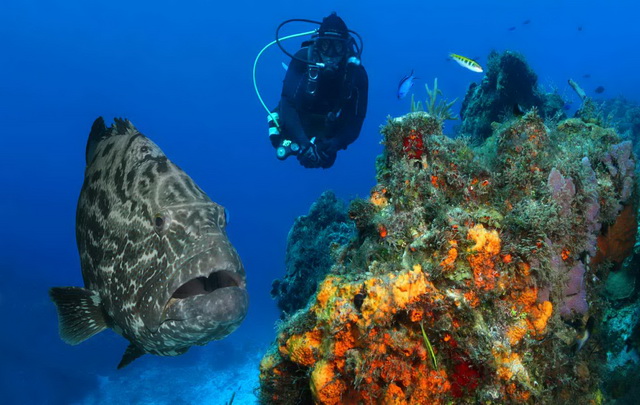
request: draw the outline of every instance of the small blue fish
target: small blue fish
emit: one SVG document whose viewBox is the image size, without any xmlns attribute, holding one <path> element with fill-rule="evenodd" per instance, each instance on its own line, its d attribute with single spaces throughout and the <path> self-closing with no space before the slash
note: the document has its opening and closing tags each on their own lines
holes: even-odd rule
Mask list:
<svg viewBox="0 0 640 405">
<path fill-rule="evenodd" d="M 414 71 L 412 70 L 410 74 L 402 78 L 398 85 L 397 96 L 398 100 L 404 98 L 412 87 L 414 83 L 414 80 L 418 79 L 414 76 Z"/>
</svg>

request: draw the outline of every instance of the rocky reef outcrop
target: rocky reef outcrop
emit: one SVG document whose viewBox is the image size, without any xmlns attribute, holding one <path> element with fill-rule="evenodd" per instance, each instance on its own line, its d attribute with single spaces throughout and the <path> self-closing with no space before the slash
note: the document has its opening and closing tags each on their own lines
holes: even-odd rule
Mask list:
<svg viewBox="0 0 640 405">
<path fill-rule="evenodd" d="M 292 314 L 306 305 L 309 299 L 316 291 L 318 284 L 326 276 L 334 262 L 333 252 L 346 245 L 353 237 L 355 233 L 355 227 L 348 217 L 346 204 L 337 198 L 333 192 L 326 190 L 311 207 L 308 215 L 297 217 L 288 235 L 285 261 L 286 271 L 283 278 L 274 280 L 271 293 L 283 315 Z"/>
<path fill-rule="evenodd" d="M 556 117 L 560 119 L 566 118 L 563 108 L 564 102 L 558 93 L 545 93 L 538 88 L 538 76 L 528 65 L 524 57 L 516 52 L 508 51 L 501 53 L 492 50 L 488 57 L 485 76 L 480 84 L 471 84 L 463 101 L 460 114 L 462 120 L 461 133 L 471 136 L 476 141 L 482 141 L 490 136 L 493 131 L 491 126 L 492 122 L 502 122 L 507 118 L 513 115 L 532 108 L 537 108 L 542 118 Z"/>
<path fill-rule="evenodd" d="M 535 109 L 492 129 L 492 135 L 479 147 L 466 140 L 444 137 L 440 121 L 426 113 L 417 112 L 391 120 L 383 129 L 385 151 L 377 160 L 377 183 L 368 200 L 353 200 L 348 211 L 358 234 L 334 256 L 334 262 L 307 306 L 280 323 L 276 340 L 260 364 L 260 400 L 266 404 L 364 404 L 533 403 L 537 404 L 580 403 L 602 403 L 604 395 L 599 384 L 606 363 L 605 336 L 596 332 L 602 323 L 606 305 L 601 295 L 606 279 L 635 244 L 637 195 L 634 178 L 635 161 L 629 142 L 623 142 L 615 132 L 574 118 L 548 128 Z"/>
</svg>

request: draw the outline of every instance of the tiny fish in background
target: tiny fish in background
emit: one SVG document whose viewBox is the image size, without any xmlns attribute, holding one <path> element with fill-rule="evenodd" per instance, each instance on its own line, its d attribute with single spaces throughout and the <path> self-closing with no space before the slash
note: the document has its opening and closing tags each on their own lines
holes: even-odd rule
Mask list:
<svg viewBox="0 0 640 405">
<path fill-rule="evenodd" d="M 519 117 L 525 115 L 525 111 L 520 104 L 516 103 L 515 103 L 513 107 L 513 112 L 514 116 Z"/>
<path fill-rule="evenodd" d="M 592 76 L 589 74 L 585 74 L 584 73 L 583 78 L 589 78 Z"/>
<path fill-rule="evenodd" d="M 483 68 L 475 61 L 471 59 L 457 54 L 451 53 L 448 55 L 454 60 L 461 66 L 472 71 L 480 73 L 483 72 Z"/>
<path fill-rule="evenodd" d="M 116 119 L 115 124 L 107 128 L 102 118 L 98 118 L 93 125 L 87 144 L 85 176 L 76 211 L 76 236 L 85 287 L 51 287 L 50 295 L 58 310 L 61 339 L 73 346 L 110 327 L 130 342 L 117 368 L 121 368 L 146 353 L 167 356 L 183 355 L 192 345 L 204 345 L 211 341 L 224 338 L 237 328 L 246 316 L 248 303 L 244 268 L 236 251 L 227 238 L 225 209 L 211 200 L 186 173 L 168 159 L 158 146 L 142 134 L 127 120 Z"/>
<path fill-rule="evenodd" d="M 413 86 L 414 80 L 418 79 L 414 76 L 414 71 L 412 70 L 410 74 L 403 77 L 400 81 L 398 85 L 397 94 L 397 98 L 400 99 L 404 98 Z"/>
<path fill-rule="evenodd" d="M 605 90 L 606 89 L 602 86 L 599 86 L 593 91 L 598 94 L 602 94 Z"/>
<path fill-rule="evenodd" d="M 516 29 L 516 27 L 514 26 L 510 27 L 509 26 L 508 31 L 515 31 Z"/>
<path fill-rule="evenodd" d="M 528 19 L 526 20 L 522 23 L 523 25 L 527 25 L 531 23 L 531 20 Z"/>
</svg>

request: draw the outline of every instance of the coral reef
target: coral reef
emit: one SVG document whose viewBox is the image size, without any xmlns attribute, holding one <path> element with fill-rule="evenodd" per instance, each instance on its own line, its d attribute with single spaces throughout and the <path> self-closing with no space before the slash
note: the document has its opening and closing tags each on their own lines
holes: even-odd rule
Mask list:
<svg viewBox="0 0 640 405">
<path fill-rule="evenodd" d="M 640 105 L 620 96 L 615 98 L 605 100 L 600 103 L 598 108 L 601 121 L 604 125 L 614 127 L 623 139 L 629 140 L 633 142 L 636 155 L 640 152 Z"/>
<path fill-rule="evenodd" d="M 640 298 L 634 302 L 627 305 L 613 305 L 605 311 L 601 331 L 602 337 L 607 343 L 607 360 L 604 366 L 606 370 L 603 374 L 603 384 L 612 403 L 619 404 L 635 404 L 640 394 L 640 386 L 637 381 L 640 374 L 640 358 L 638 354 L 640 349 Z"/>
<path fill-rule="evenodd" d="M 489 137 L 492 133 L 491 122 L 500 122 L 513 114 L 514 108 L 526 110 L 536 107 L 543 118 L 566 118 L 563 110 L 564 102 L 557 93 L 546 94 L 538 88 L 537 76 L 527 64 L 523 56 L 515 52 L 507 51 L 501 54 L 493 51 L 488 56 L 486 73 L 482 81 L 479 85 L 475 83 L 471 84 L 463 101 L 460 115 L 462 119 L 461 133 L 471 136 L 476 141 L 481 141 Z"/>
<path fill-rule="evenodd" d="M 636 198 L 633 155 L 615 132 L 573 118 L 548 129 L 534 108 L 530 113 L 493 127 L 493 133 L 480 148 L 472 146 L 468 139 L 452 139 L 442 135 L 441 120 L 421 111 L 390 120 L 383 130 L 385 151 L 377 160 L 377 182 L 369 200 L 354 200 L 348 209 L 358 233 L 339 255 L 307 307 L 280 323 L 275 344 L 263 358 L 260 367 L 260 400 L 266 404 L 445 404 L 456 403 L 515 404 L 602 403 L 605 394 L 598 385 L 606 363 L 603 337 L 593 331 L 602 323 L 606 305 L 599 294 L 617 259 L 635 239 L 635 233 L 615 232 L 623 238 L 607 238 L 621 214 L 629 221 L 635 221 Z M 594 262 L 594 257 L 606 238 L 609 253 Z"/>
<path fill-rule="evenodd" d="M 336 251 L 352 239 L 355 233 L 355 227 L 348 217 L 345 203 L 338 200 L 333 192 L 328 191 L 323 193 L 311 207 L 308 215 L 297 218 L 287 238 L 286 265 L 286 273 L 283 278 L 274 280 L 271 293 L 283 314 L 291 314 L 306 305 L 309 299 L 315 292 L 318 284 L 325 276 L 334 262 L 332 252 Z"/>
</svg>

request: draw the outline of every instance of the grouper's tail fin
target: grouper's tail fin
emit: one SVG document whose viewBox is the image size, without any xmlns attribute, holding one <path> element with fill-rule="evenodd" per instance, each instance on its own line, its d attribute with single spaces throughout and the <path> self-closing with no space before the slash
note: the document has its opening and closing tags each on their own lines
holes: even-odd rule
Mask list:
<svg viewBox="0 0 640 405">
<path fill-rule="evenodd" d="M 95 292 L 88 289 L 77 287 L 55 287 L 50 289 L 49 293 L 51 298 L 56 305 L 59 318 L 59 330 L 61 339 L 65 342 L 72 345 L 76 345 L 102 331 L 108 327 L 104 311 L 102 307 L 99 295 Z"/>
</svg>

